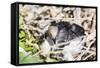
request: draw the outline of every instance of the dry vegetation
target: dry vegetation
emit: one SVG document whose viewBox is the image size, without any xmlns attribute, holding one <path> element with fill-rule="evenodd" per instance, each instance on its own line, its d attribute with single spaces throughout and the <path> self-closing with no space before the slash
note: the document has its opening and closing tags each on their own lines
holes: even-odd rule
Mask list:
<svg viewBox="0 0 100 68">
<path fill-rule="evenodd" d="M 48 62 L 55 62 L 66 61 L 89 60 L 95 60 L 96 58 L 96 10 L 93 8 L 87 8 L 69 7 L 62 7 L 48 6 L 30 5 L 19 5 L 19 27 L 20 25 L 19 30 L 20 30 L 19 35 L 20 40 L 19 45 L 20 59 L 20 63 L 33 63 Z M 47 39 L 43 37 L 41 39 L 41 36 L 45 35 L 45 34 L 49 29 L 52 21 L 60 22 L 61 21 L 69 22 L 71 24 L 75 23 L 84 29 L 85 35 L 79 37 L 74 39 L 67 42 L 57 43 L 59 44 L 50 45 Z M 68 43 L 70 43 L 69 45 L 62 48 L 61 48 L 57 46 L 66 45 Z M 63 49 L 61 50 L 56 50 L 58 51 L 52 50 L 51 51 L 51 47 L 53 49 Z M 49 57 L 52 55 L 53 55 L 53 57 Z M 28 60 L 27 58 L 28 56 Z M 30 61 L 31 59 L 31 62 Z"/>
</svg>

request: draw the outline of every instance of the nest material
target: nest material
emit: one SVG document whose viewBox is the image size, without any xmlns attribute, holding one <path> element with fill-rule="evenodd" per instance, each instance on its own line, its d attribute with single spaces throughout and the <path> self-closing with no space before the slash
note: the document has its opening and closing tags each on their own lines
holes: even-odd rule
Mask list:
<svg viewBox="0 0 100 68">
<path fill-rule="evenodd" d="M 20 4 L 19 7 L 19 14 L 23 19 L 24 23 L 23 21 L 23 28 L 25 32 L 28 36 L 28 38 L 32 37 L 39 42 L 35 43 L 34 42 L 33 44 L 34 40 L 33 38 L 31 43 L 28 39 L 26 39 L 28 44 L 37 48 L 38 50 L 34 55 L 38 54 L 39 56 L 41 55 L 45 57 L 44 61 L 45 60 L 47 62 L 52 62 L 52 59 L 55 59 L 59 61 L 69 61 L 86 60 L 95 60 L 96 58 L 96 10 L 93 8 L 86 8 L 70 7 L 63 7 L 49 6 L 29 5 L 24 5 L 24 6 Z M 70 45 L 66 47 L 60 48 L 59 46 L 57 51 L 53 50 L 50 49 L 54 48 L 52 49 L 57 49 L 57 47 L 50 45 L 45 37 L 43 37 L 42 36 L 46 34 L 46 33 L 49 29 L 51 24 L 52 24 L 53 21 L 59 22 L 62 21 L 69 22 L 71 24 L 76 24 L 84 29 L 85 34 L 82 40 L 78 39 L 74 39 L 68 42 L 60 43 L 55 45 L 62 45 L 64 44 L 71 43 Z M 41 36 L 42 38 L 42 40 L 41 41 Z M 77 43 L 78 40 L 78 45 Z M 73 43 L 70 42 L 75 42 Z M 79 43 L 80 41 L 80 45 Z M 75 44 L 77 45 L 74 45 Z"/>
</svg>

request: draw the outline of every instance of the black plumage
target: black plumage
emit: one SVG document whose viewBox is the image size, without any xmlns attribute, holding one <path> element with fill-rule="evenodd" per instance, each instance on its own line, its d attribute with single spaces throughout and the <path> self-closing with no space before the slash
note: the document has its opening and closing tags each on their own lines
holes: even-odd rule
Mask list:
<svg viewBox="0 0 100 68">
<path fill-rule="evenodd" d="M 51 26 L 54 26 L 50 29 L 53 30 L 57 31 L 57 33 L 58 34 L 54 36 L 57 36 L 55 38 L 51 36 L 52 40 L 57 43 L 59 43 L 71 40 L 77 37 L 84 35 L 84 29 L 80 26 L 76 24 L 71 24 L 68 22 L 60 21 L 62 22 L 57 22 L 53 21 L 52 23 L 51 21 Z M 52 33 L 54 32 L 51 32 L 51 35 L 54 35 L 56 32 Z M 58 28 L 58 30 L 54 30 L 56 29 L 54 27 Z"/>
</svg>

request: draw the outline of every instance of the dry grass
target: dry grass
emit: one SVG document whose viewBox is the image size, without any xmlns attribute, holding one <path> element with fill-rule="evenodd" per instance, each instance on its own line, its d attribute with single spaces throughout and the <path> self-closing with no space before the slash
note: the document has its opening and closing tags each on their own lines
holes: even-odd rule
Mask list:
<svg viewBox="0 0 100 68">
<path fill-rule="evenodd" d="M 85 32 L 85 36 L 84 36 L 82 41 L 80 41 L 82 45 L 80 46 L 82 46 L 80 50 L 74 54 L 71 52 L 75 51 L 70 49 L 72 48 L 73 50 L 75 47 L 78 48 L 77 46 L 73 47 L 73 45 L 69 45 L 71 46 L 69 48 L 67 47 L 64 49 L 65 48 L 61 48 L 64 50 L 61 51 L 50 51 L 50 48 L 55 48 L 55 49 L 59 47 L 53 47 L 48 44 L 46 40 L 42 45 L 41 43 L 41 46 L 37 44 L 38 45 L 34 45 L 32 42 L 28 43 L 34 46 L 39 49 L 41 50 L 35 54 L 40 54 L 48 58 L 45 60 L 47 61 L 49 57 L 50 59 L 50 53 L 54 53 L 59 52 L 63 53 L 65 56 L 65 57 L 61 59 L 67 61 L 85 60 L 95 60 L 96 58 L 96 10 L 93 8 L 86 8 L 70 7 L 66 7 L 62 8 L 64 7 L 47 6 L 30 5 L 23 5 L 25 6 L 20 5 L 19 10 L 20 16 L 22 16 L 24 21 L 24 29 L 26 33 L 27 33 L 29 37 L 36 36 L 34 37 L 39 37 L 43 35 L 48 29 L 49 28 L 52 21 L 58 21 L 56 22 L 63 21 L 71 22 L 69 23 L 72 24 L 74 23 L 82 27 L 83 29 L 84 27 Z M 57 45 L 61 46 L 59 45 L 70 43 L 71 41 L 67 42 L 61 43 L 59 44 L 55 44 Z M 35 32 L 38 31 L 39 33 L 39 34 Z M 28 39 L 27 42 L 29 42 Z M 66 53 L 65 50 L 67 50 Z M 31 34 L 30 32 L 31 30 Z M 57 55 L 56 57 L 58 57 Z M 73 39 L 72 41 L 73 42 Z M 68 50 L 69 49 L 69 52 Z"/>
</svg>

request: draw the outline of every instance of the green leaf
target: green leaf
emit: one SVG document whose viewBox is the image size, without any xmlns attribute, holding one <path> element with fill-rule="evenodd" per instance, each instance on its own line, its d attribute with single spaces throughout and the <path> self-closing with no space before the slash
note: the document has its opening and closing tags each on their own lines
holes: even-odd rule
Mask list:
<svg viewBox="0 0 100 68">
<path fill-rule="evenodd" d="M 39 50 L 37 48 L 33 47 L 32 54 L 34 54 Z"/>
<path fill-rule="evenodd" d="M 23 52 L 19 52 L 19 62 L 21 62 L 21 59 L 22 61 L 25 56 L 25 53 Z"/>
<path fill-rule="evenodd" d="M 22 25 L 24 22 L 23 17 L 19 15 L 19 25 Z"/>
<path fill-rule="evenodd" d="M 19 41 L 19 46 L 23 48 L 24 50 L 25 48 L 25 42 L 24 42 L 20 40 Z"/>
<path fill-rule="evenodd" d="M 44 60 L 40 59 L 40 57 L 36 55 L 34 56 L 35 55 L 30 55 L 26 57 L 20 62 L 20 64 L 24 64 L 27 63 L 25 64 L 30 63 L 42 63 L 43 61 Z"/>
<path fill-rule="evenodd" d="M 31 47 L 25 47 L 25 51 L 27 52 L 32 51 L 33 48 Z"/>
<path fill-rule="evenodd" d="M 19 34 L 19 38 L 25 38 L 25 32 L 21 30 Z"/>
</svg>

